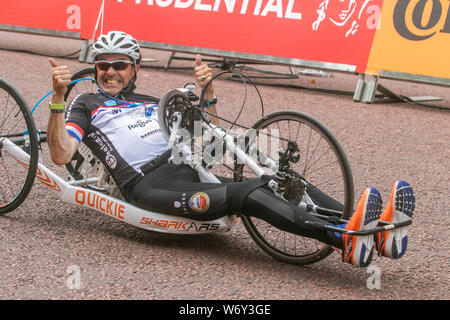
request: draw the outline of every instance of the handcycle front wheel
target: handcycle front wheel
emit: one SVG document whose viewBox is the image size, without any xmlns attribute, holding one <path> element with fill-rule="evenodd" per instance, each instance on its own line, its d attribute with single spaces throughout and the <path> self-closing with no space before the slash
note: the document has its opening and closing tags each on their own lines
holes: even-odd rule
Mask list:
<svg viewBox="0 0 450 320">
<path fill-rule="evenodd" d="M 329 196 L 342 205 L 339 209 L 343 212 L 341 218 L 348 219 L 353 211 L 353 178 L 348 161 L 342 148 L 334 136 L 320 121 L 307 114 L 295 111 L 280 111 L 265 116 L 253 126 L 257 136 L 264 142 L 267 152 L 277 153 L 280 148 L 284 150 L 288 147 L 288 142 L 295 142 L 298 146 L 299 160 L 295 163 L 290 163 L 291 169 L 300 175 L 312 187 Z M 316 240 L 300 236 L 277 228 L 262 220 L 242 214 L 241 218 L 245 227 L 254 241 L 260 248 L 273 257 L 284 262 L 297 265 L 303 265 L 317 262 L 325 258 L 334 251 L 332 247 Z M 243 164 L 236 164 L 234 181 L 240 181 L 253 175 Z M 308 193 L 308 186 L 305 192 Z"/>
<path fill-rule="evenodd" d="M 38 142 L 35 124 L 28 106 L 24 99 L 18 90 L 5 80 L 0 78 L 0 216 L 17 208 L 26 199 L 32 187 L 36 175 L 38 160 Z M 8 152 L 7 147 L 3 142 L 4 137 L 29 154 L 29 163 L 25 163 L 15 158 Z"/>
</svg>

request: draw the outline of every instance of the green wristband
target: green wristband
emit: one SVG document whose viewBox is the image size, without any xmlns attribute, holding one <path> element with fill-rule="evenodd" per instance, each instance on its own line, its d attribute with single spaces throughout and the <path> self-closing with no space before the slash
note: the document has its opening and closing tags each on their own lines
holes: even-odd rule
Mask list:
<svg viewBox="0 0 450 320">
<path fill-rule="evenodd" d="M 57 104 L 55 104 L 49 103 L 49 106 L 50 110 L 65 110 L 65 103 Z"/>
</svg>

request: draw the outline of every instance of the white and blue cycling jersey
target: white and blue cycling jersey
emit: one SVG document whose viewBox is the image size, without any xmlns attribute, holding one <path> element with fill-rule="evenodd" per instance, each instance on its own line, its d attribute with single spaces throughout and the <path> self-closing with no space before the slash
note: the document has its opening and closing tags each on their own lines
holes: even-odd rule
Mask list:
<svg viewBox="0 0 450 320">
<path fill-rule="evenodd" d="M 140 167 L 152 159 L 163 153 L 167 147 L 167 141 L 161 131 L 157 117 L 158 99 L 153 97 L 133 93 L 125 94 L 122 100 L 133 103 L 131 105 L 112 100 L 100 94 L 86 93 L 78 96 L 69 105 L 66 117 L 66 128 L 69 134 L 79 141 L 83 141 L 102 162 L 113 177 L 119 187 L 123 189 L 127 183 L 142 174 Z"/>
</svg>

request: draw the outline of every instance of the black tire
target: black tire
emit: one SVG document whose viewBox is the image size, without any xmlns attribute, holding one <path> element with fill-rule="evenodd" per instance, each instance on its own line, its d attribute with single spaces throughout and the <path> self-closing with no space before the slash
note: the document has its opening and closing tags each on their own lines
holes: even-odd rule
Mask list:
<svg viewBox="0 0 450 320">
<path fill-rule="evenodd" d="M 13 87 L 10 83 L 5 80 L 0 78 L 0 216 L 15 209 L 25 200 L 31 189 L 35 179 L 38 161 L 38 142 L 35 124 L 28 106 L 19 91 Z M 1 138 L 7 138 L 27 152 L 30 156 L 29 165 L 22 165 L 5 151 L 5 148 L 1 142 Z"/>
<path fill-rule="evenodd" d="M 306 181 L 344 205 L 342 219 L 348 219 L 353 211 L 353 179 L 350 167 L 344 151 L 334 136 L 321 122 L 309 115 L 294 111 L 280 111 L 265 116 L 252 127 L 259 132 L 265 128 L 269 135 L 277 130 L 277 135 L 281 136 L 280 142 L 282 148 L 286 147 L 288 141 L 296 141 L 299 147 L 300 159 L 298 163 L 292 163 L 292 169 L 303 177 Z M 327 257 L 334 250 L 330 246 L 315 240 L 288 233 L 254 217 L 241 216 L 243 224 L 256 244 L 267 253 L 278 260 L 297 265 L 304 265 L 317 262 Z M 235 166 L 235 181 L 239 181 L 249 175 L 244 172 L 244 165 L 240 164 Z M 334 167 L 330 168 L 324 167 L 328 164 Z"/>
<path fill-rule="evenodd" d="M 93 93 L 97 92 L 97 86 L 94 81 L 86 80 L 87 81 L 82 81 L 69 85 L 65 95 L 64 100 L 69 103 L 79 94 L 86 93 Z M 71 80 L 77 80 L 85 78 L 94 78 L 94 68 L 90 67 L 82 69 L 72 75 Z"/>
</svg>

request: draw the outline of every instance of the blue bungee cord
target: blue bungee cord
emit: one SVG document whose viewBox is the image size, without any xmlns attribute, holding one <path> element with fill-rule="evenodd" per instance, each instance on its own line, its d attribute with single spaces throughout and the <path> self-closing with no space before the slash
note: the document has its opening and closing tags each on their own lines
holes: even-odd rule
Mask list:
<svg viewBox="0 0 450 320">
<path fill-rule="evenodd" d="M 141 105 L 143 105 L 143 103 L 132 103 L 118 99 L 109 95 L 103 91 L 97 82 L 92 78 L 82 78 L 71 81 L 69 85 L 70 85 L 83 81 L 93 81 L 97 86 L 100 93 L 110 99 L 120 103 L 128 105 L 130 107 L 135 107 Z M 32 116 L 35 110 L 42 102 L 45 99 L 51 94 L 53 93 L 53 90 L 43 96 L 35 105 L 31 110 L 31 114 Z M 147 109 L 146 115 L 150 117 L 153 111 L 153 106 L 152 106 Z M 23 132 L 24 136 L 29 135 L 28 130 L 27 130 Z M 40 130 L 36 130 L 36 131 L 39 137 Z"/>
<path fill-rule="evenodd" d="M 52 90 L 42 97 L 35 105 L 31 111 L 31 114 L 33 114 L 35 110 L 40 104 L 45 99 L 51 94 L 53 93 L 53 90 Z M 88 81 L 86 80 L 96 81 L 92 78 L 83 78 L 79 79 L 71 81 L 69 85 L 71 85 L 81 81 Z"/>
<path fill-rule="evenodd" d="M 92 78 L 80 78 L 82 79 L 78 79 L 71 81 L 69 85 L 75 84 L 75 83 L 83 81 L 93 81 L 97 86 L 100 93 L 110 99 L 120 103 L 128 105 L 130 107 L 135 107 L 143 104 L 141 103 L 132 103 L 118 99 L 109 95 L 102 90 L 97 82 Z M 52 90 L 42 97 L 36 104 L 31 111 L 31 114 L 33 114 L 35 110 L 42 102 L 45 99 L 51 94 L 53 93 L 53 90 Z M 151 112 L 154 108 L 150 108 L 148 112 L 150 113 L 151 116 Z"/>
</svg>

